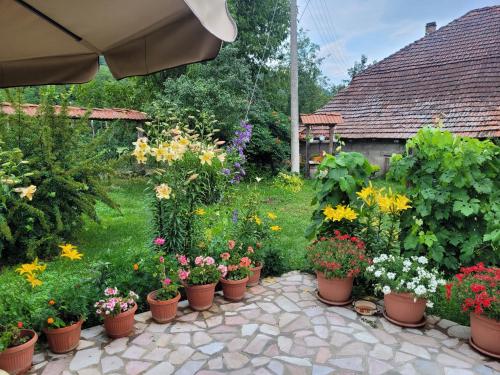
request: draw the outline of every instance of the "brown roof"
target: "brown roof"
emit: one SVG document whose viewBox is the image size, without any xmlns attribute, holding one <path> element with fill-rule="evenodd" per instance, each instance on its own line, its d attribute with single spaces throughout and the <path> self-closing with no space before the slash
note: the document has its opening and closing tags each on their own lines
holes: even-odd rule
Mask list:
<svg viewBox="0 0 500 375">
<path fill-rule="evenodd" d="M 344 138 L 392 138 L 403 139 L 411 137 L 422 126 L 434 122 L 437 117 L 444 121 L 444 128 L 458 134 L 476 137 L 500 137 L 500 5 L 474 10 L 409 45 L 392 55 L 370 67 L 353 79 L 349 86 L 341 92 L 316 113 L 341 112 L 344 122 L 336 127 L 336 132 Z"/>
<path fill-rule="evenodd" d="M 342 123 L 342 117 L 340 113 L 331 112 L 327 114 L 300 114 L 300 120 L 301 124 L 308 125 L 333 125 Z"/>
<path fill-rule="evenodd" d="M 89 119 L 106 121 L 115 120 L 137 121 L 141 122 L 145 121 L 149 118 L 146 113 L 130 109 L 112 108 L 98 108 L 88 109 L 80 107 L 67 107 L 68 118 L 82 118 L 89 112 Z M 22 104 L 22 108 L 24 113 L 29 116 L 36 116 L 40 105 L 32 104 Z M 9 103 L 3 102 L 5 103 L 0 103 L 0 111 L 8 115 L 11 115 L 15 113 L 15 108 Z M 60 106 L 54 106 L 57 114 L 60 110 Z"/>
</svg>

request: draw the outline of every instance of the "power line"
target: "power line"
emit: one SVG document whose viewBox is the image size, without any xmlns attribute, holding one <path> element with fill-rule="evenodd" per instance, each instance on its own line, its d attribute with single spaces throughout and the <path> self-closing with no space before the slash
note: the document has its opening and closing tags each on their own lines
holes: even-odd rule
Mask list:
<svg viewBox="0 0 500 375">
<path fill-rule="evenodd" d="M 301 15 L 300 16 L 298 20 L 298 22 L 299 24 L 301 20 L 306 11 L 309 4 L 311 0 L 308 0 L 303 10 Z"/>
<path fill-rule="evenodd" d="M 276 0 L 275 3 L 269 29 L 268 30 L 265 47 L 264 46 L 263 59 L 264 57 L 262 64 L 259 64 L 258 70 L 255 79 L 253 87 L 248 104 L 248 105 L 245 116 L 245 122 L 248 121 L 248 117 L 249 111 L 253 101 L 257 83 L 260 77 L 260 73 L 263 63 L 268 59 L 265 56 L 268 49 L 271 31 L 273 27 L 274 23 L 274 20 L 277 8 L 278 8 L 279 0 Z"/>
<path fill-rule="evenodd" d="M 325 0 L 320 0 L 325 10 L 325 11 L 324 15 L 327 22 L 327 27 L 329 27 L 335 40 L 339 42 L 333 20 L 329 17 L 325 15 L 328 14 L 328 8 L 326 4 Z M 344 63 L 344 65 L 348 66 L 346 57 L 343 50 L 342 50 L 339 45 L 338 49 L 340 56 Z"/>
</svg>

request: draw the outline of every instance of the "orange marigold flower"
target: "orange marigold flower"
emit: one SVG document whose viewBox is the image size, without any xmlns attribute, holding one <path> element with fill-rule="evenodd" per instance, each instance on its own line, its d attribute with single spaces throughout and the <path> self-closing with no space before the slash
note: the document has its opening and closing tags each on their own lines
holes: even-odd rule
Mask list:
<svg viewBox="0 0 500 375">
<path fill-rule="evenodd" d="M 54 323 L 54 319 L 51 317 L 50 316 L 47 320 L 47 323 L 50 325 Z"/>
<path fill-rule="evenodd" d="M 134 271 L 137 271 L 139 268 L 139 266 L 136 262 L 133 266 Z"/>
<path fill-rule="evenodd" d="M 51 299 L 52 300 L 49 300 L 48 304 L 52 306 L 53 305 L 55 304 L 55 300 Z"/>
</svg>

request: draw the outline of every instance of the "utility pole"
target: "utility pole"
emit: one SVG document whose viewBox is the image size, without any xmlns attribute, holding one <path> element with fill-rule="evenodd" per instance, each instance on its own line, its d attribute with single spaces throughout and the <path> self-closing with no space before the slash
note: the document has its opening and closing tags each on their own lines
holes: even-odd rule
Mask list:
<svg viewBox="0 0 500 375">
<path fill-rule="evenodd" d="M 290 38 L 290 58 L 291 96 L 291 173 L 299 173 L 300 171 L 299 138 L 299 124 L 298 101 L 298 65 L 297 42 L 297 0 L 290 0 L 291 27 Z"/>
</svg>

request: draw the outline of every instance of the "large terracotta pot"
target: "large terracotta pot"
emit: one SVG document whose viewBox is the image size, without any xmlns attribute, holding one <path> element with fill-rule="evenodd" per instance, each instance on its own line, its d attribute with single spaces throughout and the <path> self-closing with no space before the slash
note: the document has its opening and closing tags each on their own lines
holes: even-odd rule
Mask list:
<svg viewBox="0 0 500 375">
<path fill-rule="evenodd" d="M 248 280 L 249 280 L 248 276 L 243 279 L 239 280 L 228 280 L 221 278 L 220 281 L 222 285 L 223 293 L 225 298 L 232 301 L 237 301 L 242 300 L 246 292 L 246 288 Z"/>
<path fill-rule="evenodd" d="M 211 284 L 199 285 L 191 285 L 185 284 L 185 288 L 190 307 L 194 310 L 201 311 L 209 309 L 212 305 L 214 297 L 216 282 Z"/>
<path fill-rule="evenodd" d="M 496 356 L 500 356 L 500 322 L 471 312 L 470 317 L 471 336 L 474 344 L 481 349 Z"/>
<path fill-rule="evenodd" d="M 21 335 L 31 337 L 29 341 L 21 345 L 9 348 L 2 352 L 0 352 L 0 369 L 7 371 L 11 375 L 25 374 L 31 368 L 33 357 L 35 344 L 38 338 L 38 336 L 35 331 L 29 330 L 21 330 Z"/>
<path fill-rule="evenodd" d="M 261 263 L 257 265 L 255 266 L 257 267 L 250 268 L 251 274 L 247 283 L 248 288 L 249 287 L 252 287 L 258 285 L 260 279 L 261 273 L 262 267 L 263 269 L 263 264 Z"/>
<path fill-rule="evenodd" d="M 415 297 L 409 293 L 397 293 L 391 292 L 391 293 L 384 295 L 384 304 L 387 316 L 397 322 L 400 322 L 404 324 L 416 324 L 422 321 L 426 307 L 426 299 L 417 299 L 415 303 L 414 299 Z"/>
<path fill-rule="evenodd" d="M 158 323 L 166 323 L 172 321 L 176 317 L 178 301 L 179 301 L 181 296 L 178 292 L 177 296 L 168 300 L 156 300 L 157 291 L 153 291 L 147 295 L 147 299 L 153 319 Z"/>
<path fill-rule="evenodd" d="M 108 336 L 112 338 L 118 338 L 125 337 L 129 336 L 132 332 L 134 328 L 134 316 L 137 309 L 137 303 L 132 308 L 115 316 L 105 316 L 104 323 L 104 327 Z"/>
<path fill-rule="evenodd" d="M 43 331 L 47 337 L 49 347 L 52 352 L 57 354 L 69 352 L 77 347 L 79 343 L 82 323 L 84 322 L 81 319 L 80 321 L 69 326 L 62 328 L 48 329 L 44 327 Z"/>
<path fill-rule="evenodd" d="M 316 271 L 317 276 L 318 288 L 319 295 L 324 299 L 333 302 L 337 303 L 341 303 L 349 300 L 352 291 L 353 285 L 353 277 L 349 277 L 340 279 L 336 278 L 332 279 L 327 279 L 323 272 Z"/>
</svg>

